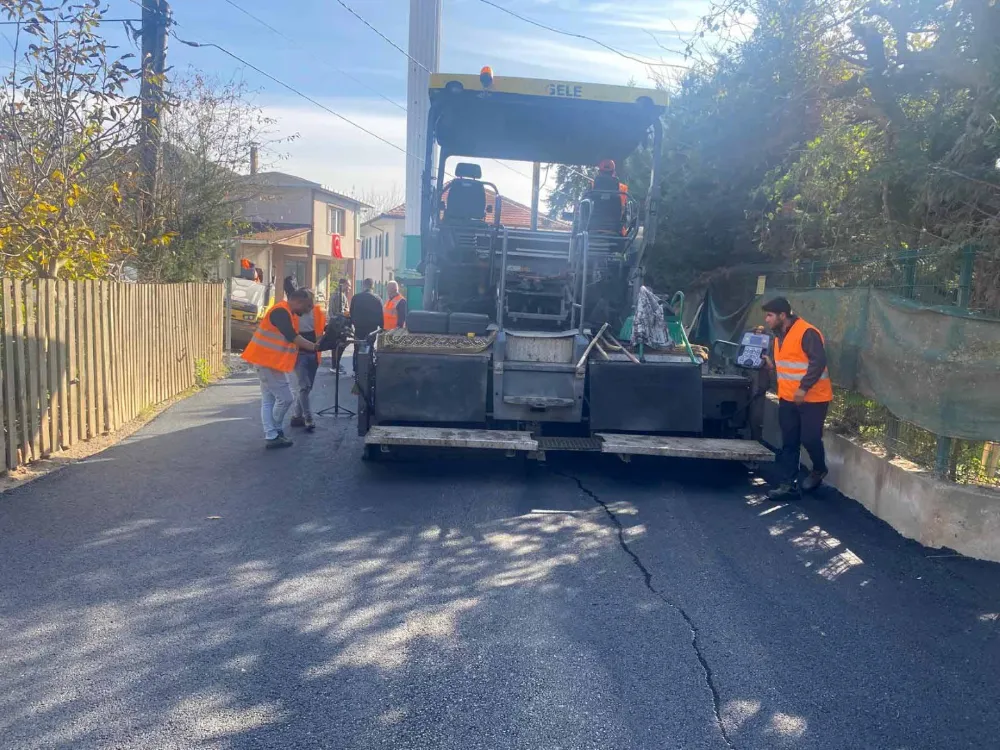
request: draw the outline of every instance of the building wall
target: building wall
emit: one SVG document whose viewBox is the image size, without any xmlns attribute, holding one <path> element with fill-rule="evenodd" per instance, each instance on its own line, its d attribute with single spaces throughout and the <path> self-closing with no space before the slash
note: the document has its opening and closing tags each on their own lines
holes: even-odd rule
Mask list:
<svg viewBox="0 0 1000 750">
<path fill-rule="evenodd" d="M 307 187 L 268 187 L 268 194 L 261 197 L 248 200 L 244 207 L 244 216 L 253 223 L 280 225 L 311 225 L 312 221 L 311 203 L 312 199 L 312 189 Z"/>
<path fill-rule="evenodd" d="M 344 211 L 344 230 L 341 234 L 341 251 L 344 259 L 351 259 L 355 257 L 358 232 L 358 219 L 357 212 L 350 204 L 340 203 L 318 191 L 312 197 L 312 214 L 310 220 L 314 230 L 313 235 L 313 251 L 316 256 L 332 257 L 332 235 L 329 231 L 327 214 L 329 207 L 333 206 Z"/>
<path fill-rule="evenodd" d="M 395 279 L 397 271 L 404 267 L 403 259 L 404 243 L 403 239 L 404 219 L 388 218 L 383 217 L 365 223 L 361 228 L 361 246 L 355 266 L 356 272 L 355 288 L 360 290 L 362 279 L 370 277 L 376 282 L 376 290 L 381 296 L 387 282 Z"/>
<path fill-rule="evenodd" d="M 271 257 L 273 271 L 279 291 L 284 277 L 295 268 L 299 283 L 310 287 L 324 295 L 341 277 L 354 278 L 354 267 L 359 245 L 359 215 L 353 204 L 336 200 L 333 196 L 310 185 L 299 186 L 269 185 L 264 196 L 248 200 L 244 206 L 244 215 L 250 222 L 277 226 L 288 225 L 307 226 L 311 228 L 308 239 L 296 240 L 304 248 L 276 248 Z M 342 259 L 333 258 L 332 237 L 328 223 L 328 209 L 331 205 L 342 210 L 344 217 L 344 226 L 340 234 Z M 250 245 L 244 245 L 247 257 L 266 268 L 264 252 Z"/>
</svg>

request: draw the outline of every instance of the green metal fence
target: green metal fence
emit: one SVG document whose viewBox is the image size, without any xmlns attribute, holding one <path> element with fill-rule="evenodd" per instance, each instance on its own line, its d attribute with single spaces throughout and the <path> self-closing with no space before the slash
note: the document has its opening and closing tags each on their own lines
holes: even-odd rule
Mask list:
<svg viewBox="0 0 1000 750">
<path fill-rule="evenodd" d="M 820 262 L 801 262 L 791 269 L 767 274 L 769 287 L 788 289 L 874 287 L 923 304 L 935 306 L 952 306 L 989 317 L 1000 317 L 1000 254 L 970 245 L 956 247 L 898 251 L 879 251 L 869 250 L 853 253 L 841 252 L 836 260 Z"/>
<path fill-rule="evenodd" d="M 900 459 L 919 469 L 931 471 L 958 483 L 1000 487 L 1000 443 L 981 442 L 943 438 L 918 426 L 899 419 L 878 402 L 855 392 L 837 388 L 828 418 L 828 429 L 850 438 L 890 460 Z"/>
</svg>

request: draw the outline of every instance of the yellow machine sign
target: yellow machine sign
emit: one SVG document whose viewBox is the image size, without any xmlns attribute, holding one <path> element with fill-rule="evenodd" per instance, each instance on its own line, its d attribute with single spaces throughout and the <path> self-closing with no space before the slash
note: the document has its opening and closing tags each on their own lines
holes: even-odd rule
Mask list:
<svg viewBox="0 0 1000 750">
<path fill-rule="evenodd" d="M 656 106 L 667 106 L 668 98 L 666 92 L 660 90 L 592 83 L 585 83 L 509 77 L 494 77 L 489 87 L 484 87 L 483 82 L 479 76 L 471 75 L 435 74 L 431 76 L 430 88 L 436 90 L 446 89 L 451 84 L 457 84 L 466 90 L 501 93 L 619 103 L 632 103 L 642 99 L 648 99 Z"/>
</svg>

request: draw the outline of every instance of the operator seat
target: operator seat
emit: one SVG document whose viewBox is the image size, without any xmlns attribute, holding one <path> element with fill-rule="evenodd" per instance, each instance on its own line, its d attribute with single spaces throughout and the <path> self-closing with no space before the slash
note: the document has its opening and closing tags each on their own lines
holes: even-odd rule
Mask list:
<svg viewBox="0 0 1000 750">
<path fill-rule="evenodd" d="M 593 207 L 589 227 L 592 231 L 605 232 L 618 235 L 622 233 L 624 218 L 624 208 L 619 190 L 619 179 L 611 174 L 600 173 L 594 179 L 593 191 L 585 196 L 593 201 Z"/>
<path fill-rule="evenodd" d="M 485 222 L 487 200 L 485 186 L 480 180 L 482 175 L 481 167 L 477 164 L 469 163 L 458 163 L 455 170 L 456 177 L 449 186 L 444 214 L 444 222 L 451 224 Z"/>
</svg>

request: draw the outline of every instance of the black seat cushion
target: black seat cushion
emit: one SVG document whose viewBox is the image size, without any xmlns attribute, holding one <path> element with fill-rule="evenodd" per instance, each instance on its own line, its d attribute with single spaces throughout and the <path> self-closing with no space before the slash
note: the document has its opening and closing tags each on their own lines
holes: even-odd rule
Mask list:
<svg viewBox="0 0 1000 750">
<path fill-rule="evenodd" d="M 486 212 L 486 196 L 485 185 L 477 180 L 461 179 L 455 179 L 449 187 L 444 217 L 447 222 L 476 221 L 484 221 Z"/>
<path fill-rule="evenodd" d="M 604 231 L 616 233 L 620 233 L 623 225 L 623 209 L 618 178 L 601 172 L 594 180 L 594 191 L 588 193 L 587 197 L 593 201 L 593 210 L 588 228 L 593 231 Z"/>
</svg>

